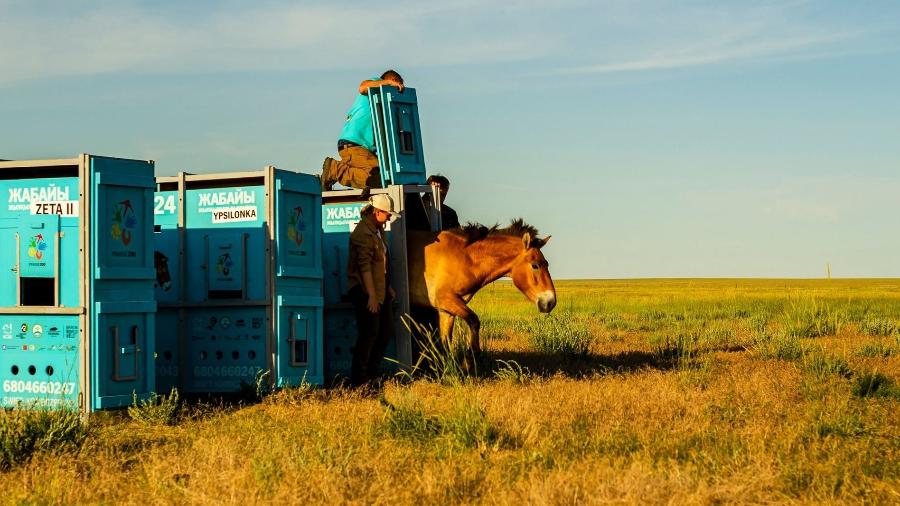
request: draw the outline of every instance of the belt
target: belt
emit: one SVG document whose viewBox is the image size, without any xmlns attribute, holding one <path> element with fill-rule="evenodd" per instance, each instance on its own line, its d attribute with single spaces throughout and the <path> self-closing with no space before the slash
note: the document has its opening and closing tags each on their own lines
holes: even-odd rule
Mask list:
<svg viewBox="0 0 900 506">
<path fill-rule="evenodd" d="M 349 141 L 342 139 L 338 141 L 337 146 L 339 151 L 345 148 L 345 147 L 349 147 L 360 146 L 359 144 Z"/>
</svg>

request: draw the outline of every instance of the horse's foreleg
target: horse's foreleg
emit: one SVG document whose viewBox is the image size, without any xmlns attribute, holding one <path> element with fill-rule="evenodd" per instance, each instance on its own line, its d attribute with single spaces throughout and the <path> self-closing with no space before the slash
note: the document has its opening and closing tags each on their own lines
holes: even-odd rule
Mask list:
<svg viewBox="0 0 900 506">
<path fill-rule="evenodd" d="M 480 344 L 480 321 L 478 317 L 465 303 L 461 298 L 455 297 L 448 300 L 443 301 L 442 316 L 444 311 L 454 316 L 462 318 L 466 323 L 469 329 L 469 341 L 464 366 L 467 372 L 473 372 L 475 360 L 481 353 Z M 443 319 L 442 321 L 442 331 L 443 329 Z"/>
<path fill-rule="evenodd" d="M 450 349 L 449 347 L 453 332 L 455 315 L 454 315 L 443 310 L 438 310 L 439 316 L 439 329 L 441 342 L 446 349 Z"/>
<path fill-rule="evenodd" d="M 480 357 L 481 353 L 480 342 L 480 321 L 478 317 L 473 311 L 469 310 L 468 315 L 464 318 L 469 328 L 469 344 L 464 363 L 464 369 L 470 374 L 474 372 L 476 360 Z"/>
</svg>

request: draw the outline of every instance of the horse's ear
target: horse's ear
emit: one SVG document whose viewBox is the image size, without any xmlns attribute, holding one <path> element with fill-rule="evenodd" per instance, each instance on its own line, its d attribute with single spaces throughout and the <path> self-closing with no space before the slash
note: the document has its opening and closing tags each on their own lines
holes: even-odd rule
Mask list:
<svg viewBox="0 0 900 506">
<path fill-rule="evenodd" d="M 549 235 L 542 239 L 541 238 L 542 247 L 546 245 L 550 240 L 552 236 L 550 235 Z"/>
<path fill-rule="evenodd" d="M 523 244 L 525 249 L 529 249 L 532 239 L 530 233 L 526 232 L 525 232 L 522 237 Z"/>
</svg>

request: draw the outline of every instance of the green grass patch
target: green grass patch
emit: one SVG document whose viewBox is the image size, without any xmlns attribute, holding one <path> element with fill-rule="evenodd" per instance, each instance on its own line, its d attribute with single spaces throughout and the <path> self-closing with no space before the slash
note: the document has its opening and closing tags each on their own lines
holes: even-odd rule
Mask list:
<svg viewBox="0 0 900 506">
<path fill-rule="evenodd" d="M 818 378 L 824 379 L 830 376 L 835 376 L 848 378 L 852 375 L 852 371 L 846 359 L 822 353 L 807 353 L 802 360 L 802 365 L 804 370 L 812 374 Z"/>
<path fill-rule="evenodd" d="M 528 334 L 531 344 L 537 351 L 548 354 L 575 357 L 588 355 L 593 341 L 593 337 L 585 320 L 580 316 L 574 313 L 563 312 L 558 314 L 533 317 L 521 322 L 522 329 Z"/>
<path fill-rule="evenodd" d="M 454 452 L 466 449 L 489 447 L 499 443 L 501 439 L 501 433 L 487 418 L 484 410 L 474 399 L 460 396 L 448 411 L 437 414 L 428 414 L 419 400 L 411 394 L 407 393 L 393 403 L 382 397 L 381 402 L 385 409 L 381 427 L 383 432 L 393 438 L 402 439 L 419 444 L 429 444 L 438 446 L 447 451 Z"/>
<path fill-rule="evenodd" d="M 172 426 L 176 425 L 181 421 L 184 411 L 184 407 L 176 388 L 172 388 L 171 392 L 167 395 L 159 395 L 154 392 L 148 399 L 142 400 L 138 399 L 136 393 L 133 393 L 133 405 L 128 407 L 127 412 L 131 419 L 141 424 L 150 426 L 157 425 L 167 425 Z"/>
<path fill-rule="evenodd" d="M 808 350 L 808 346 L 804 345 L 798 336 L 789 334 L 784 332 L 775 332 L 773 333 L 765 332 L 753 335 L 753 341 L 750 348 L 757 357 L 764 360 L 778 360 L 793 361 L 798 360 L 804 356 Z"/>
<path fill-rule="evenodd" d="M 898 326 L 897 321 L 889 318 L 874 316 L 866 316 L 859 324 L 859 329 L 861 333 L 873 336 L 890 336 L 898 333 Z"/>
<path fill-rule="evenodd" d="M 900 389 L 891 378 L 880 373 L 874 371 L 863 373 L 858 375 L 853 385 L 852 390 L 853 394 L 862 398 L 875 397 L 900 399 Z"/>
<path fill-rule="evenodd" d="M 836 335 L 846 324 L 849 319 L 846 310 L 836 307 L 832 304 L 820 301 L 814 298 L 797 301 L 793 301 L 789 308 L 785 312 L 782 319 L 782 325 L 788 335 L 803 338 L 811 338 Z"/>
<path fill-rule="evenodd" d="M 676 362 L 679 366 L 688 367 L 693 359 L 699 354 L 698 343 L 699 338 L 697 334 L 688 332 L 680 332 L 673 334 L 655 334 L 651 336 L 650 343 L 653 348 L 653 354 L 658 360 Z"/>
<path fill-rule="evenodd" d="M 494 377 L 501 381 L 505 381 L 521 385 L 527 384 L 531 380 L 532 376 L 528 368 L 522 366 L 514 360 L 508 360 L 510 361 L 499 359 L 497 363 L 499 367 L 494 370 Z"/>
<path fill-rule="evenodd" d="M 82 419 L 80 413 L 72 409 L 47 410 L 35 409 L 0 409 L 0 470 L 6 470 L 26 462 L 37 452 L 57 452 L 77 449 L 81 447 L 89 435 L 89 429 Z"/>
<path fill-rule="evenodd" d="M 865 344 L 856 351 L 857 355 L 859 356 L 871 358 L 888 358 L 897 355 L 900 351 L 898 345 L 894 342 L 883 340 L 878 340 L 878 341 Z"/>
</svg>

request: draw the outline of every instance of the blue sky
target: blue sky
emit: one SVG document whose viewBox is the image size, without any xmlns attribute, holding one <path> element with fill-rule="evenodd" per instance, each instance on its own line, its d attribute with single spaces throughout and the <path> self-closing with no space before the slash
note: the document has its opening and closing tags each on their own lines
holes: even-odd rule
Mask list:
<svg viewBox="0 0 900 506">
<path fill-rule="evenodd" d="M 20 159 L 66 157 L 82 152 L 156 160 L 160 174 L 250 169 L 269 165 L 315 173 L 334 145 L 359 80 L 393 67 L 417 90 L 427 165 L 453 181 L 448 201 L 464 221 L 501 222 L 520 216 L 554 237 L 545 251 L 555 278 L 703 277 L 823 277 L 827 261 L 840 277 L 900 277 L 900 3 L 893 1 L 848 2 L 782 1 L 737 2 L 675 1 L 396 1 L 373 7 L 372 2 L 185 2 L 145 1 L 53 2 L 0 0 L 0 158 Z"/>
</svg>

